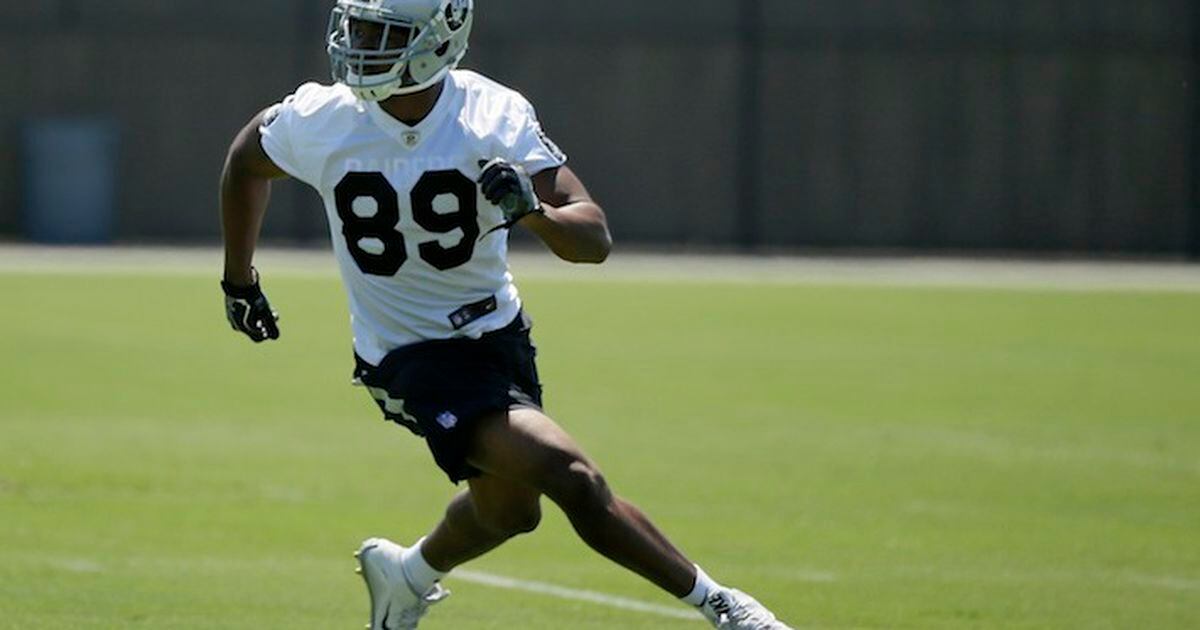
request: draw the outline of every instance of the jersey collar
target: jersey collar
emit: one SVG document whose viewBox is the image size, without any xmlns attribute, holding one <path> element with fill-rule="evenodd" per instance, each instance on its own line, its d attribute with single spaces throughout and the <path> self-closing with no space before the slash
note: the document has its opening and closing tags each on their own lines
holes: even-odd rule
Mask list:
<svg viewBox="0 0 1200 630">
<path fill-rule="evenodd" d="M 446 117 L 450 109 L 450 105 L 458 88 L 452 77 L 447 76 L 444 87 L 437 101 L 426 117 L 414 126 L 410 126 L 396 119 L 383 110 L 378 102 L 366 102 L 366 109 L 372 120 L 377 126 L 390 136 L 397 140 L 404 148 L 410 150 L 420 146 L 427 136 L 434 131 L 437 127 Z"/>
</svg>

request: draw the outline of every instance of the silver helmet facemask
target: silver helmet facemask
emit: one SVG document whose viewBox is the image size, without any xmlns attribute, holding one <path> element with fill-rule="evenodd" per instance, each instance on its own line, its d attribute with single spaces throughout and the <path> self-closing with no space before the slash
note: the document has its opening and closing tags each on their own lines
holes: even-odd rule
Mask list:
<svg viewBox="0 0 1200 630">
<path fill-rule="evenodd" d="M 416 93 L 432 87 L 456 67 L 465 54 L 473 19 L 473 3 L 469 0 L 447 0 L 440 2 L 428 17 L 421 19 L 400 15 L 386 8 L 387 3 L 373 3 L 360 0 L 340 0 L 332 11 L 329 25 L 328 50 L 334 80 L 346 85 L 362 100 L 381 101 L 396 95 Z"/>
</svg>

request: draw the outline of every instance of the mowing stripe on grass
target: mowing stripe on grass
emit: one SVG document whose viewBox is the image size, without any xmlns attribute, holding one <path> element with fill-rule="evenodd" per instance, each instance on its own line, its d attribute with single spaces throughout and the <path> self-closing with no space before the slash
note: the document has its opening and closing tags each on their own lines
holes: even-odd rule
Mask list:
<svg viewBox="0 0 1200 630">
<path fill-rule="evenodd" d="M 476 584 L 543 595 L 560 599 L 592 603 L 607 607 L 677 619 L 695 620 L 704 618 L 698 613 L 674 607 L 664 606 L 597 592 L 563 587 L 547 583 L 511 578 L 488 573 L 466 570 L 455 570 L 450 578 Z"/>
<path fill-rule="evenodd" d="M 1200 292 L 1200 265 L 1173 262 L 1055 261 L 920 257 L 908 256 L 859 258 L 621 253 L 600 268 L 566 265 L 543 251 L 516 251 L 509 256 L 518 278 L 581 281 L 662 282 L 705 282 L 801 285 L 841 285 L 1069 291 L 1147 291 Z M 223 253 L 215 247 L 44 247 L 32 245 L 0 244 L 0 273 L 74 274 L 219 275 Z M 255 257 L 268 275 L 338 276 L 333 256 L 329 251 L 262 247 Z"/>
</svg>

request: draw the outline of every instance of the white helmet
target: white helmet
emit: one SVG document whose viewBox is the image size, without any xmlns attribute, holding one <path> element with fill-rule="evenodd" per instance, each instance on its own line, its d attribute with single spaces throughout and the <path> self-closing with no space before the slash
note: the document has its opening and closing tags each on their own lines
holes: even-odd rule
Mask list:
<svg viewBox="0 0 1200 630">
<path fill-rule="evenodd" d="M 328 46 L 334 80 L 346 85 L 362 100 L 381 101 L 396 95 L 415 93 L 434 86 L 456 67 L 466 53 L 474 14 L 473 0 L 337 0 L 330 19 Z"/>
</svg>

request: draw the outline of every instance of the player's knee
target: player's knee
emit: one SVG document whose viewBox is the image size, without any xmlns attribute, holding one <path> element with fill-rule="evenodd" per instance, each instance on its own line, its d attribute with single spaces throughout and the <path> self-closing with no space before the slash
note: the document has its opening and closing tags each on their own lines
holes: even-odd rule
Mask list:
<svg viewBox="0 0 1200 630">
<path fill-rule="evenodd" d="M 594 465 L 586 461 L 578 460 L 571 463 L 556 474 L 550 484 L 553 489 L 550 495 L 561 508 L 568 512 L 588 512 L 606 509 L 612 500 L 612 494 L 604 477 Z"/>
<path fill-rule="evenodd" d="M 478 513 L 480 523 L 486 528 L 495 534 L 508 538 L 532 532 L 537 529 L 541 521 L 542 515 L 539 504 L 535 502 L 531 504 L 508 506 L 504 509 Z"/>
<path fill-rule="evenodd" d="M 505 517 L 501 523 L 505 532 L 511 536 L 516 536 L 533 532 L 537 529 L 540 524 L 542 517 L 541 510 L 537 505 L 530 508 L 515 512 Z"/>
</svg>

